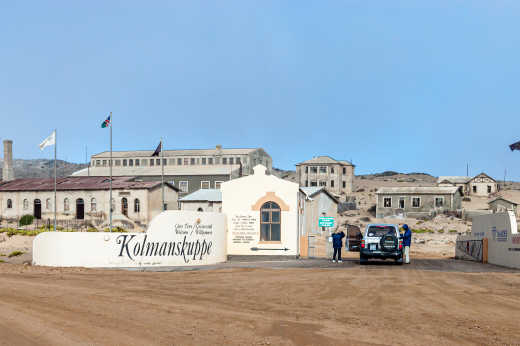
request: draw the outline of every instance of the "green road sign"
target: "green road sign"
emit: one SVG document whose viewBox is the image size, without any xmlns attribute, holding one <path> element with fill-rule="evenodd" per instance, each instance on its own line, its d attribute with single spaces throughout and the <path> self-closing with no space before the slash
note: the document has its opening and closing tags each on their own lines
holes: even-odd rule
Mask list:
<svg viewBox="0 0 520 346">
<path fill-rule="evenodd" d="M 319 227 L 334 227 L 334 218 L 332 217 L 320 217 L 319 220 Z"/>
</svg>

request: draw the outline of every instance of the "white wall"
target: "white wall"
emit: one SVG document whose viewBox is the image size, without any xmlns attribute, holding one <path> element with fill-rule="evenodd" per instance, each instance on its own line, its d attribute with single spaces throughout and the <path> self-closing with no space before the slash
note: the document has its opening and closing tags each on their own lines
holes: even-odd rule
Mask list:
<svg viewBox="0 0 520 346">
<path fill-rule="evenodd" d="M 221 212 L 222 204 L 221 202 L 217 202 L 197 201 L 182 201 L 180 202 L 181 208 L 181 210 L 192 211 L 197 211 L 200 207 L 205 212 Z"/>
<path fill-rule="evenodd" d="M 298 218 L 297 201 L 299 190 L 299 185 L 273 176 L 265 174 L 266 168 L 261 165 L 254 167 L 254 175 L 231 180 L 222 184 L 221 188 L 222 196 L 222 212 L 227 215 L 228 243 L 228 255 L 286 255 L 295 256 L 299 254 L 298 245 Z M 290 210 L 281 212 L 281 241 L 274 243 L 260 243 L 260 211 L 252 208 L 255 204 L 269 192 L 273 192 L 288 206 Z M 261 250 L 263 249 L 277 249 L 275 250 Z M 255 252 L 254 248 L 260 249 Z"/>
<path fill-rule="evenodd" d="M 119 233 L 47 232 L 39 234 L 33 241 L 33 265 L 72 267 L 73 266 L 88 267 L 125 267 L 158 266 L 185 266 L 213 264 L 226 261 L 226 246 L 225 215 L 218 213 L 206 213 L 171 211 L 165 211 L 153 219 L 146 233 Z"/>
<path fill-rule="evenodd" d="M 476 216 L 473 219 L 472 230 L 471 235 L 457 237 L 457 241 L 475 240 L 484 238 L 488 238 L 488 263 L 520 269 L 520 233 L 519 235 L 515 214 L 511 212 Z M 463 257 L 463 253 L 457 254 L 461 251 L 456 248 L 456 256 Z"/>
</svg>

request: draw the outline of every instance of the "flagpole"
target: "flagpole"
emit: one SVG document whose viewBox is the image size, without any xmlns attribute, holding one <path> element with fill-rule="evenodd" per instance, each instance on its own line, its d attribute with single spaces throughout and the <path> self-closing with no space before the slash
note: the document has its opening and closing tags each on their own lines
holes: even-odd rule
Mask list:
<svg viewBox="0 0 520 346">
<path fill-rule="evenodd" d="M 163 144 L 163 140 L 161 137 L 161 152 L 160 150 L 161 156 L 161 178 L 162 185 L 161 183 L 162 193 L 162 209 L 163 211 L 166 210 L 165 205 L 164 186 L 164 166 L 163 151 L 164 149 Z"/>
<path fill-rule="evenodd" d="M 57 212 L 57 195 L 56 191 L 57 181 L 57 162 L 56 164 L 57 156 L 57 129 L 55 129 L 54 136 L 55 134 L 54 143 L 54 193 L 54 230 L 56 233 L 57 229 L 57 216 L 56 218 Z"/>
<path fill-rule="evenodd" d="M 110 176 L 110 198 L 109 202 L 110 210 L 110 224 L 109 229 L 111 233 L 112 231 L 112 123 L 113 119 L 112 116 L 112 112 L 110 112 L 110 158 L 109 162 Z"/>
</svg>

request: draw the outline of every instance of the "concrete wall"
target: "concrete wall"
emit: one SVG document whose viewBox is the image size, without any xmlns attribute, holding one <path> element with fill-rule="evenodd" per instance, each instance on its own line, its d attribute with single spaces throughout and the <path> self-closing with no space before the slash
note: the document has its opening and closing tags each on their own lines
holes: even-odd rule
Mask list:
<svg viewBox="0 0 520 346">
<path fill-rule="evenodd" d="M 473 217 L 472 230 L 471 235 L 457 236 L 457 243 L 469 241 L 480 240 L 487 238 L 488 247 L 487 250 L 487 259 L 489 263 L 508 267 L 520 269 L 520 235 L 518 231 L 518 227 L 515 214 L 512 212 L 498 213 Z M 463 258 L 468 255 L 464 252 L 465 247 L 456 247 L 456 256 Z"/>
<path fill-rule="evenodd" d="M 87 267 L 148 267 L 205 265 L 218 263 L 226 260 L 226 246 L 225 215 L 216 213 L 205 213 L 170 211 L 166 211 L 155 217 L 146 233 L 125 233 L 47 232 L 39 234 L 33 241 L 33 265 L 68 267 L 72 266 Z"/>
<path fill-rule="evenodd" d="M 376 214 L 378 218 L 401 214 L 404 216 L 409 215 L 429 215 L 433 213 L 441 213 L 445 211 L 456 211 L 462 209 L 462 197 L 457 193 L 453 194 L 439 194 L 435 195 L 429 194 L 378 194 L 376 198 L 377 205 L 376 208 Z M 412 198 L 414 198 L 418 196 L 421 200 L 419 209 L 412 207 Z M 440 197 L 444 198 L 444 202 L 443 207 L 435 207 L 435 198 Z M 384 198 L 392 198 L 391 208 L 384 208 Z M 403 209 L 399 208 L 399 202 L 400 198 L 405 198 L 405 208 Z"/>
<path fill-rule="evenodd" d="M 255 174 L 229 181 L 222 185 L 222 211 L 227 217 L 228 241 L 228 255 L 264 255 L 287 256 L 296 256 L 298 252 L 298 200 L 299 188 L 298 184 L 281 179 L 273 175 L 266 175 L 264 166 L 255 166 Z M 260 206 L 267 201 L 276 202 L 281 208 L 281 242 L 260 242 Z"/>
<path fill-rule="evenodd" d="M 197 201 L 181 201 L 180 203 L 181 207 L 181 210 L 190 211 L 198 211 L 199 208 L 202 208 L 202 211 L 207 212 L 222 212 L 222 203 L 220 202 Z"/>
</svg>

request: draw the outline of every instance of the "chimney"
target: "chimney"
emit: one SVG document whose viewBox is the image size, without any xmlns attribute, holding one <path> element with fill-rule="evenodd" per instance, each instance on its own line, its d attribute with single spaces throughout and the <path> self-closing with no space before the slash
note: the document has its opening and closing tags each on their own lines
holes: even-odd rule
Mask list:
<svg viewBox="0 0 520 346">
<path fill-rule="evenodd" d="M 3 141 L 4 149 L 3 171 L 3 181 L 9 181 L 14 180 L 14 170 L 13 166 L 12 147 L 13 141 L 11 140 L 5 140 Z"/>
</svg>

